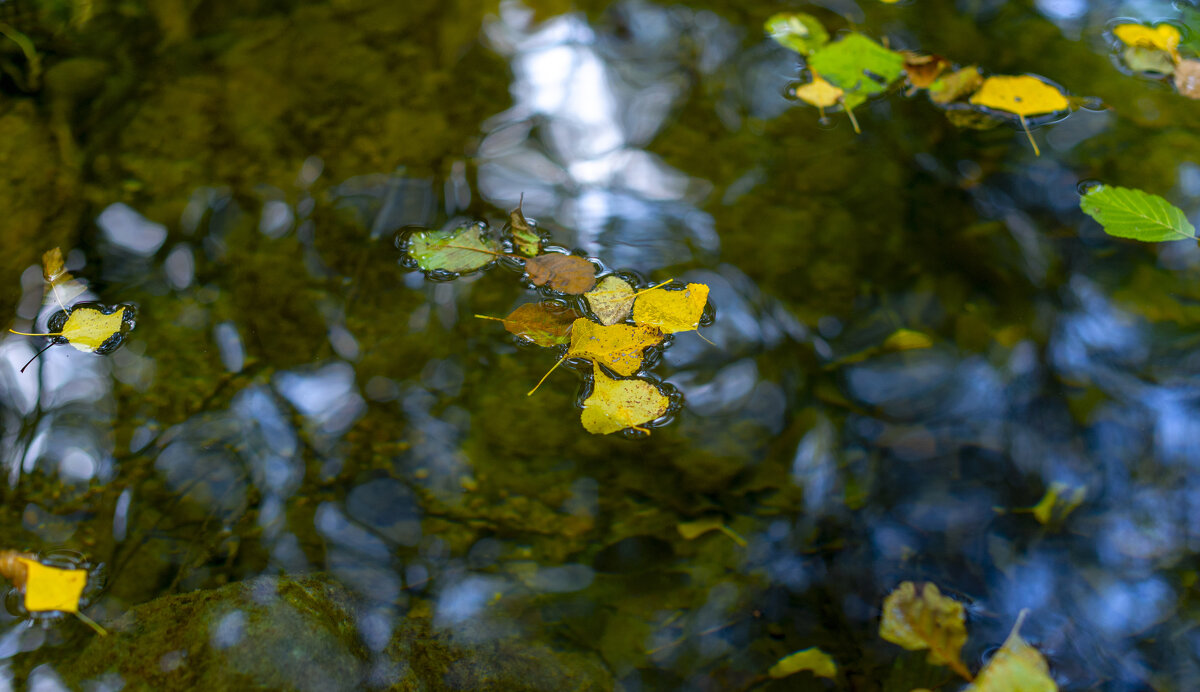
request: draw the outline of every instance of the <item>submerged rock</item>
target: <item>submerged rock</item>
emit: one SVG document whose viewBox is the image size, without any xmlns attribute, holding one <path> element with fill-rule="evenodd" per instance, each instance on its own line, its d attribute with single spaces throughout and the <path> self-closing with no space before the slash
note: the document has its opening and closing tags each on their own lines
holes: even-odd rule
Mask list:
<svg viewBox="0 0 1200 692">
<path fill-rule="evenodd" d="M 370 689 L 411 690 L 599 691 L 613 689 L 609 672 L 591 655 L 555 651 L 540 645 L 512 640 L 460 643 L 450 632 L 434 629 L 426 617 L 408 617 L 397 621 L 389 645 L 374 653 L 364 644 L 358 633 L 355 596 L 329 578 L 313 576 L 300 579 L 261 577 L 211 590 L 166 596 L 134 608 L 111 624 L 108 637 L 92 637 L 80 652 L 53 666 L 56 673 L 72 690 L 98 680 L 108 683 L 120 677 L 127 689 L 184 690 L 305 690 L 322 691 Z M 33 657 L 50 653 L 44 648 Z"/>
</svg>

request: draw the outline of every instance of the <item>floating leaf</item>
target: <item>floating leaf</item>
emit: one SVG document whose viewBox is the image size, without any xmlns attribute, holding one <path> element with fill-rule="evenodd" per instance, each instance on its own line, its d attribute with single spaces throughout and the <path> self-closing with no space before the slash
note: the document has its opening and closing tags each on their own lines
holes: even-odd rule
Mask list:
<svg viewBox="0 0 1200 692">
<path fill-rule="evenodd" d="M 70 275 L 66 273 L 64 259 L 60 248 L 56 247 L 44 253 L 42 257 L 43 267 L 43 275 L 46 282 L 52 285 L 65 278 L 69 279 Z"/>
<path fill-rule="evenodd" d="M 811 105 L 818 107 L 821 111 L 822 117 L 824 117 L 824 108 L 836 105 L 844 94 L 842 89 L 833 85 L 818 75 L 814 74 L 813 81 L 795 88 L 793 92 L 797 98 Z"/>
<path fill-rule="evenodd" d="M 540 302 L 523 304 L 517 308 L 507 317 L 499 320 L 510 333 L 529 340 L 540 346 L 549 347 L 568 343 L 571 326 L 577 316 L 573 311 L 562 309 L 554 309 L 553 304 Z M 498 319 L 481 315 L 476 317 L 493 320 Z"/>
<path fill-rule="evenodd" d="M 816 676 L 835 679 L 837 674 L 837 666 L 833 659 L 826 653 L 818 648 L 815 647 L 798 651 L 781 659 L 767 671 L 772 678 L 783 678 L 798 672 L 808 670 Z"/>
<path fill-rule="evenodd" d="M 1001 648 L 995 652 L 973 683 L 966 688 L 963 692 L 1057 692 L 1059 688 L 1049 674 L 1049 667 L 1042 654 L 1022 639 L 1018 633 L 1027 611 L 1022 611 L 1015 626 Z"/>
<path fill-rule="evenodd" d="M 412 233 L 406 241 L 406 252 L 425 272 L 438 271 L 460 274 L 475 271 L 483 268 L 502 255 L 500 243 L 488 235 L 487 226 L 481 223 L 473 223 L 458 226 L 448 230 L 423 230 Z"/>
<path fill-rule="evenodd" d="M 608 276 L 601 280 L 593 290 L 583 294 L 590 309 L 603 325 L 610 326 L 627 319 L 633 306 L 635 293 L 632 286 L 626 281 L 616 276 Z"/>
<path fill-rule="evenodd" d="M 602 364 L 623 376 L 631 376 L 641 368 L 644 351 L 662 342 L 663 336 L 660 330 L 651 326 L 619 324 L 605 326 L 581 317 L 573 323 L 571 330 L 571 341 L 567 356 L 586 358 Z"/>
<path fill-rule="evenodd" d="M 772 16 L 765 22 L 764 28 L 773 40 L 782 45 L 803 55 L 808 55 L 814 50 L 824 45 L 829 39 L 829 34 L 822 24 L 813 16 L 803 13 L 780 13 Z"/>
<path fill-rule="evenodd" d="M 971 680 L 971 675 L 961 659 L 961 650 L 967 639 L 964 610 L 962 604 L 950 598 L 941 595 L 936 585 L 927 582 L 919 592 L 914 582 L 905 581 L 884 600 L 880 637 L 910 650 L 930 649 L 929 659 L 931 663 L 948 666 L 967 680 Z"/>
<path fill-rule="evenodd" d="M 1153 28 L 1139 24 L 1122 24 L 1113 28 L 1113 34 L 1124 43 L 1129 46 L 1158 49 L 1169 53 L 1175 61 L 1179 59 L 1177 48 L 1180 44 L 1181 36 L 1180 32 L 1176 27 L 1169 24 L 1160 24 Z"/>
<path fill-rule="evenodd" d="M 537 286 L 545 286 L 565 294 L 576 295 L 582 294 L 592 289 L 596 282 L 595 273 L 595 265 L 583 257 L 554 253 L 550 253 L 528 259 L 525 263 L 525 270 L 531 282 Z"/>
<path fill-rule="evenodd" d="M 130 305 L 123 305 L 107 307 L 96 304 L 78 304 L 69 311 L 60 311 L 54 314 L 48 322 L 48 327 L 56 338 L 54 343 L 68 343 L 77 350 L 85 352 L 94 352 L 101 355 L 113 352 L 120 344 L 125 336 L 134 326 L 135 308 Z"/>
<path fill-rule="evenodd" d="M 523 213 L 521 203 L 517 207 L 510 211 L 508 229 L 512 239 L 514 250 L 519 254 L 529 257 L 534 257 L 541 253 L 544 239 L 534 224 L 525 217 Z"/>
<path fill-rule="evenodd" d="M 1169 53 L 1161 50 L 1136 46 L 1128 46 L 1122 53 L 1122 59 L 1129 68 L 1138 72 L 1154 72 L 1166 75 L 1171 75 L 1175 73 L 1176 67 L 1175 62 Z"/>
<path fill-rule="evenodd" d="M 984 79 L 978 67 L 973 65 L 958 70 L 948 75 L 942 76 L 929 86 L 928 90 L 931 100 L 935 103 L 943 105 L 956 101 L 972 94 L 983 84 Z"/>
<path fill-rule="evenodd" d="M 607 376 L 599 366 L 593 365 L 594 377 L 592 394 L 583 402 L 581 421 L 584 428 L 593 434 L 608 434 L 628 428 L 649 432 L 641 426 L 664 415 L 669 407 L 669 400 L 654 383 L 641 379 L 614 379 Z"/>
<path fill-rule="evenodd" d="M 933 84 L 945 69 L 950 66 L 950 61 L 939 55 L 920 55 L 910 52 L 906 52 L 901 54 L 904 58 L 904 69 L 910 83 L 917 88 L 927 88 Z"/>
<path fill-rule="evenodd" d="M 1036 154 L 1040 156 L 1040 151 L 1029 130 L 1026 116 L 1056 112 L 1070 109 L 1069 103 L 1064 94 L 1055 87 L 1035 77 L 1027 75 L 1015 76 L 998 75 L 987 78 L 970 99 L 972 104 L 1016 114 Z"/>
<path fill-rule="evenodd" d="M 1200 99 L 1200 60 L 1180 60 L 1175 66 L 1174 83 L 1179 93 L 1193 99 Z"/>
<path fill-rule="evenodd" d="M 706 284 L 688 283 L 683 290 L 652 290 L 644 292 L 637 297 L 633 310 L 633 319 L 636 324 L 656 327 L 667 334 L 698 329 L 700 319 L 707 301 L 709 290 Z"/>
<path fill-rule="evenodd" d="M 1159 196 L 1134 189 L 1102 185 L 1092 188 L 1082 196 L 1080 204 L 1082 211 L 1097 220 L 1108 235 L 1150 242 L 1157 242 L 1196 238 L 1196 230 L 1182 211 Z"/>
<path fill-rule="evenodd" d="M 809 59 L 810 68 L 834 85 L 846 91 L 842 101 L 848 112 L 871 95 L 880 93 L 904 73 L 904 56 L 886 48 L 860 33 L 854 32 L 814 52 Z"/>
<path fill-rule="evenodd" d="M 1035 505 L 1030 510 L 1039 523 L 1044 525 L 1061 522 L 1072 512 L 1080 506 L 1086 497 L 1086 486 L 1081 486 L 1073 488 L 1063 483 L 1053 482 L 1049 487 L 1041 500 Z"/>
<path fill-rule="evenodd" d="M 687 540 L 693 540 L 706 533 L 713 531 L 719 531 L 725 534 L 739 546 L 744 547 L 748 545 L 745 539 L 727 526 L 717 517 L 710 517 L 689 522 L 684 522 L 677 524 L 677 530 L 682 537 Z"/>
<path fill-rule="evenodd" d="M 78 613 L 80 599 L 87 581 L 87 571 L 80 569 L 61 569 L 45 565 L 33 559 L 18 557 L 18 561 L 26 570 L 24 590 L 24 607 L 30 612 L 40 612 L 55 611 Z"/>
</svg>

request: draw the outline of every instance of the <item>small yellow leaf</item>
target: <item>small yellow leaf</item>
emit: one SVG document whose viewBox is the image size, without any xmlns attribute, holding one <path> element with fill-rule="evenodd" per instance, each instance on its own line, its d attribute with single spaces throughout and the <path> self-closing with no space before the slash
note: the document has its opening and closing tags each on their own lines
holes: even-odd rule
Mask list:
<svg viewBox="0 0 1200 692">
<path fill-rule="evenodd" d="M 724 524 L 717 516 L 688 522 L 684 522 L 677 524 L 677 530 L 682 537 L 687 540 L 693 540 L 710 531 L 720 530 Z"/>
<path fill-rule="evenodd" d="M 885 340 L 882 346 L 883 350 L 892 352 L 930 348 L 933 344 L 932 339 L 925 334 L 914 330 L 904 329 L 898 329 Z"/>
<path fill-rule="evenodd" d="M 607 276 L 593 290 L 583 294 L 590 308 L 604 326 L 611 326 L 628 318 L 634 301 L 635 292 L 628 282 L 616 276 Z"/>
<path fill-rule="evenodd" d="M 812 81 L 794 89 L 795 96 L 808 104 L 821 108 L 830 107 L 836 105 L 845 92 L 841 89 L 817 75 L 815 75 Z"/>
<path fill-rule="evenodd" d="M 633 321 L 639 325 L 656 327 L 666 334 L 698 329 L 710 288 L 706 284 L 688 283 L 683 290 L 653 290 L 645 292 L 637 297 L 633 310 Z"/>
<path fill-rule="evenodd" d="M 600 367 L 593 365 L 594 381 L 592 393 L 584 402 L 581 421 L 584 428 L 593 434 L 608 434 L 628 428 L 637 428 L 664 415 L 669 407 L 669 399 L 651 382 L 640 379 L 613 379 L 604 374 Z"/>
<path fill-rule="evenodd" d="M 62 569 L 48 566 L 28 558 L 18 557 L 17 560 L 26 568 L 26 579 L 24 587 L 24 604 L 27 611 L 34 612 L 57 611 L 78 613 L 79 603 L 87 578 L 87 571 L 79 569 Z"/>
<path fill-rule="evenodd" d="M 645 349 L 660 344 L 663 339 L 662 331 L 653 326 L 618 324 L 606 326 L 581 317 L 573 322 L 571 329 L 571 341 L 567 357 L 583 357 L 605 365 L 621 376 L 631 376 L 640 369 Z"/>
<path fill-rule="evenodd" d="M 1033 506 L 1030 511 L 1040 524 L 1047 525 L 1053 521 L 1061 522 L 1083 502 L 1086 496 L 1086 486 L 1081 486 L 1073 489 L 1064 483 L 1054 482 L 1050 486 L 1038 504 Z M 1068 497 L 1067 491 L 1071 491 Z"/>
<path fill-rule="evenodd" d="M 919 592 L 914 582 L 907 581 L 900 584 L 884 601 L 880 637 L 910 650 L 930 649 L 929 659 L 931 663 L 948 666 L 969 681 L 972 677 L 961 659 L 961 650 L 967 639 L 964 610 L 962 604 L 950 598 L 941 595 L 936 585 L 927 582 Z"/>
<path fill-rule="evenodd" d="M 1039 114 L 1051 113 L 1068 109 L 1069 103 L 1064 95 L 1057 88 L 1035 77 L 1026 75 L 1016 76 L 999 75 L 988 77 L 970 99 L 969 103 L 1012 113 L 1023 117 Z"/>
<path fill-rule="evenodd" d="M 836 678 L 837 672 L 837 666 L 833 659 L 826 653 L 818 648 L 815 647 L 798 651 L 781 659 L 769 669 L 768 674 L 773 678 L 781 678 L 789 676 L 797 672 L 806 670 L 812 672 L 816 676 L 832 679 Z"/>
<path fill-rule="evenodd" d="M 1019 636 L 1018 632 L 1027 611 L 1022 611 L 1015 626 L 1003 645 L 992 657 L 971 685 L 965 688 L 964 692 L 1058 692 L 1058 686 L 1050 676 L 1047 662 L 1042 655 Z"/>
<path fill-rule="evenodd" d="M 56 247 L 44 253 L 42 257 L 44 278 L 47 283 L 54 284 L 61 280 L 69 279 L 70 275 L 65 273 L 64 259 L 60 248 Z"/>
<path fill-rule="evenodd" d="M 97 309 L 88 307 L 80 307 L 71 311 L 61 331 L 61 336 L 67 340 L 70 345 L 80 351 L 93 352 L 111 337 L 121 331 L 126 308 L 122 307 L 107 315 Z"/>
<path fill-rule="evenodd" d="M 1167 24 L 1160 24 L 1153 28 L 1140 24 L 1120 24 L 1113 29 L 1113 34 L 1126 45 L 1139 47 L 1152 48 L 1168 52 L 1174 60 L 1178 61 L 1179 57 L 1177 49 L 1181 40 L 1181 34 L 1177 27 Z"/>
</svg>

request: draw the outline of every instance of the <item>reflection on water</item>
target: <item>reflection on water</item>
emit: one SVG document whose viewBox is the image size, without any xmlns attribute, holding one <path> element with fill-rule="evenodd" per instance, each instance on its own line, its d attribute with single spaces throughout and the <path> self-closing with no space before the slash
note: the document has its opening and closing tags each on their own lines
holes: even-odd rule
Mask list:
<svg viewBox="0 0 1200 692">
<path fill-rule="evenodd" d="M 1195 108 L 1175 94 L 1113 68 L 1100 32 L 1112 16 L 1171 17 L 1167 3 L 824 3 L 814 10 L 836 27 L 840 13 L 877 35 L 1005 72 L 1036 72 L 1109 104 L 1038 130 L 1047 148 L 1036 161 L 1013 131 L 959 132 L 919 99 L 893 94 L 861 107 L 861 137 L 783 98 L 798 61 L 761 34 L 761 21 L 778 8 L 726 3 L 659 5 L 636 0 L 566 15 L 513 2 L 412 7 L 361 1 L 203 6 L 178 25 L 130 5 L 123 14 L 100 7 L 73 50 L 118 66 L 128 61 L 102 37 L 119 26 L 170 57 L 157 72 L 128 66 L 143 97 L 114 82 L 61 122 L 25 124 L 73 133 L 88 164 L 75 174 L 92 213 L 64 246 L 69 270 L 90 282 L 80 299 L 139 304 L 139 326 L 110 358 L 53 347 L 21 373 L 40 340 L 10 335 L 0 343 L 4 548 L 42 550 L 64 545 L 108 565 L 108 586 L 90 611 L 132 656 L 100 660 L 91 633 L 68 619 L 46 627 L 0 612 L 0 676 L 7 687 L 113 689 L 163 685 L 228 667 L 252 676 L 288 668 L 283 640 L 256 640 L 266 622 L 299 622 L 314 676 L 290 676 L 279 686 L 384 687 L 404 681 L 469 689 L 505 662 L 539 661 L 515 676 L 529 689 L 818 689 L 806 673 L 776 682 L 761 677 L 783 655 L 815 645 L 830 653 L 854 689 L 953 688 L 939 670 L 877 637 L 881 598 L 904 579 L 931 580 L 967 606 L 971 636 L 963 657 L 975 671 L 1027 607 L 1023 634 L 1045 654 L 1062 689 L 1194 689 L 1200 679 L 1200 644 L 1192 621 L 1200 508 L 1195 286 L 1200 250 L 1186 242 L 1153 248 L 1108 239 L 1078 212 L 1076 185 L 1087 178 L 1137 185 L 1167 196 L 1194 216 L 1200 207 Z M 687 401 L 676 421 L 641 441 L 589 436 L 579 430 L 572 372 L 555 372 L 560 386 L 523 396 L 553 362 L 508 340 L 473 315 L 500 315 L 530 298 L 502 269 L 441 284 L 399 267 L 391 239 L 399 228 L 479 215 L 496 222 L 523 197 L 523 209 L 565 246 L 578 247 L 615 268 L 708 285 L 720 318 L 701 335 L 679 334 L 658 368 Z M 132 612 L 149 628 L 155 603 L 197 590 L 205 608 L 142 667 L 135 655 L 152 650 L 117 619 Z M 14 330 L 38 332 L 56 309 L 36 265 L 9 279 Z M 1044 523 L 1031 510 L 1055 483 L 1083 491 L 1081 505 Z M 294 64 L 294 79 L 267 88 L 261 65 Z M 206 42 L 204 51 L 157 45 L 156 31 Z M 42 102 L 52 93 L 24 94 L 2 77 L 6 98 Z M 0 53 L 6 74 L 26 64 L 8 45 Z M 179 79 L 203 81 L 179 107 Z M 175 142 L 160 122 L 186 116 Z M 528 670 L 574 671 L 544 683 Z M 698 520 L 724 529 L 688 534 Z M 283 39 L 301 31 L 306 51 Z"/>
</svg>

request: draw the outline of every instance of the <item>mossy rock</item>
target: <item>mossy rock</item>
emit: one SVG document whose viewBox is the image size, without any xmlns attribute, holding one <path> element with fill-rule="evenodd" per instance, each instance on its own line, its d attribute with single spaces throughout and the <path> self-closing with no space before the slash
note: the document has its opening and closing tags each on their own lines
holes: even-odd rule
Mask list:
<svg viewBox="0 0 1200 692">
<path fill-rule="evenodd" d="M 356 627 L 357 598 L 335 581 L 320 575 L 300 579 L 261 577 L 211 590 L 166 596 L 131 609 L 111 625 L 109 637 L 92 636 L 78 653 L 71 652 L 61 663 L 52 662 L 58 675 L 74 690 L 101 676 L 119 675 L 129 689 L 180 690 L 354 690 L 369 687 L 396 690 L 432 690 L 579 691 L 612 689 L 611 677 L 593 656 L 555 651 L 523 642 L 456 635 L 433 628 L 427 619 L 410 614 L 396 622 L 392 640 L 382 652 L 374 653 L 363 645 Z M 44 648 L 29 655 L 31 659 L 47 659 L 62 654 Z M 30 669 L 46 660 L 25 660 Z"/>
</svg>

